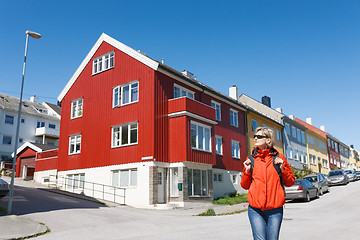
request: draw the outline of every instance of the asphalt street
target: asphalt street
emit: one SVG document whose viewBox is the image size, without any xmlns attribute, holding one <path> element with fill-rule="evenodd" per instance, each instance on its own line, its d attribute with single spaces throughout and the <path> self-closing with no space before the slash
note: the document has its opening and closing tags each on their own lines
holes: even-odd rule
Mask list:
<svg viewBox="0 0 360 240">
<path fill-rule="evenodd" d="M 156 210 L 150 209 L 137 209 L 126 206 L 116 206 L 110 207 L 96 203 L 50 192 L 39 189 L 33 183 L 17 181 L 13 207 L 19 216 L 29 218 L 34 221 L 43 223 L 52 231 L 35 239 L 153 239 L 199 239 L 203 238 L 210 239 L 252 239 L 250 225 L 246 213 L 223 216 L 206 217 L 192 216 L 201 211 L 206 210 L 207 207 L 195 209 Z M 284 219 L 279 239 L 358 239 L 360 232 L 359 223 L 360 203 L 360 181 L 344 186 L 331 187 L 330 192 L 308 203 L 298 201 L 285 204 Z M 0 202 L 0 206 L 6 206 L 7 201 L 4 197 Z"/>
</svg>

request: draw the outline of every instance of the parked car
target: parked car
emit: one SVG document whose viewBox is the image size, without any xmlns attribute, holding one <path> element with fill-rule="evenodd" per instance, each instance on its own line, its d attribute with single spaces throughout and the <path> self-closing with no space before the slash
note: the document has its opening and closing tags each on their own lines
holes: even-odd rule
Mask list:
<svg viewBox="0 0 360 240">
<path fill-rule="evenodd" d="M 7 195 L 9 191 L 9 184 L 5 181 L 2 179 L 0 179 L 0 197 L 3 197 Z"/>
<path fill-rule="evenodd" d="M 296 179 L 294 185 L 290 187 L 285 187 L 285 199 L 289 200 L 298 199 L 303 199 L 303 200 L 308 202 L 313 198 L 315 198 L 319 196 L 319 192 L 317 187 L 308 180 L 306 179 Z"/>
<path fill-rule="evenodd" d="M 328 175 L 328 180 L 329 186 L 338 185 L 345 185 L 349 183 L 349 180 L 347 175 L 343 169 L 338 169 L 336 170 L 331 170 Z"/>
<path fill-rule="evenodd" d="M 345 173 L 348 175 L 349 181 L 355 181 L 356 179 L 356 175 L 354 170 L 345 170 Z"/>
<path fill-rule="evenodd" d="M 324 175 L 321 173 L 313 173 L 315 174 L 310 174 L 303 177 L 303 179 L 307 179 L 308 180 L 318 188 L 318 191 L 320 195 L 323 195 L 324 192 L 328 192 L 329 191 L 329 187 L 328 182 Z"/>
<path fill-rule="evenodd" d="M 360 180 L 360 171 L 356 171 L 356 180 Z"/>
</svg>

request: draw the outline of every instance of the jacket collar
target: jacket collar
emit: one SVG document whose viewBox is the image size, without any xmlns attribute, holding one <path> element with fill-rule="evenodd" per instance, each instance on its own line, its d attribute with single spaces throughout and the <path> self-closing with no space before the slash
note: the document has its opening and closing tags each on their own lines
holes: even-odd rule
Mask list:
<svg viewBox="0 0 360 240">
<path fill-rule="evenodd" d="M 269 155 L 275 155 L 279 152 L 274 148 L 272 147 L 271 149 L 270 147 L 270 151 Z M 254 148 L 256 149 L 253 149 L 252 154 L 253 157 L 256 157 L 259 153 L 258 148 Z"/>
</svg>

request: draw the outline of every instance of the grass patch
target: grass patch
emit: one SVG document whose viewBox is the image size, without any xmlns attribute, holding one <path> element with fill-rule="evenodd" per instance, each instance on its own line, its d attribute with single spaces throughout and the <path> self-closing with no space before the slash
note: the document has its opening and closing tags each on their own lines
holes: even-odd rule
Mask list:
<svg viewBox="0 0 360 240">
<path fill-rule="evenodd" d="M 231 194 L 219 199 L 213 201 L 213 204 L 220 205 L 231 205 L 243 203 L 247 203 L 247 194 L 239 194 L 235 193 L 237 194 Z"/>
<path fill-rule="evenodd" d="M 216 214 L 214 210 L 214 209 L 211 208 L 209 209 L 204 212 L 197 215 L 198 216 L 216 216 Z"/>
<path fill-rule="evenodd" d="M 219 216 L 228 215 L 236 214 L 240 214 L 240 213 L 248 211 L 247 207 L 246 209 L 241 210 L 232 212 L 219 214 Z"/>
</svg>

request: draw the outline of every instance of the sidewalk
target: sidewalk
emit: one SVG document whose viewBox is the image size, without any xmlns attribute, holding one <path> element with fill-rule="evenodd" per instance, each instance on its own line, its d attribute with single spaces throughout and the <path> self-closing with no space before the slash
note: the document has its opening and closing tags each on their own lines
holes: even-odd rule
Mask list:
<svg viewBox="0 0 360 240">
<path fill-rule="evenodd" d="M 0 240 L 7 239 L 19 239 L 25 237 L 34 236 L 38 234 L 44 234 L 49 231 L 46 225 L 46 221 L 44 224 L 36 222 L 26 217 L 22 216 L 12 215 L 6 216 L 6 213 L 0 211 Z M 231 205 L 215 205 L 211 203 L 201 203 L 195 202 L 183 208 L 170 208 L 166 205 L 160 205 L 156 208 L 144 209 L 137 209 L 140 211 L 147 211 L 167 215 L 190 216 L 198 217 L 197 215 L 204 212 L 209 209 L 214 209 L 216 215 L 234 214 L 246 211 L 248 204 L 246 203 Z M 21 179 L 15 179 L 15 185 L 34 188 L 72 197 L 79 198 L 88 201 L 104 204 L 109 207 L 124 208 L 131 208 L 136 211 L 135 208 L 101 200 L 96 199 L 82 195 L 49 188 L 45 185 L 40 184 L 29 181 L 25 181 Z M 10 182 L 10 177 L 2 177 L 5 181 Z"/>
</svg>

